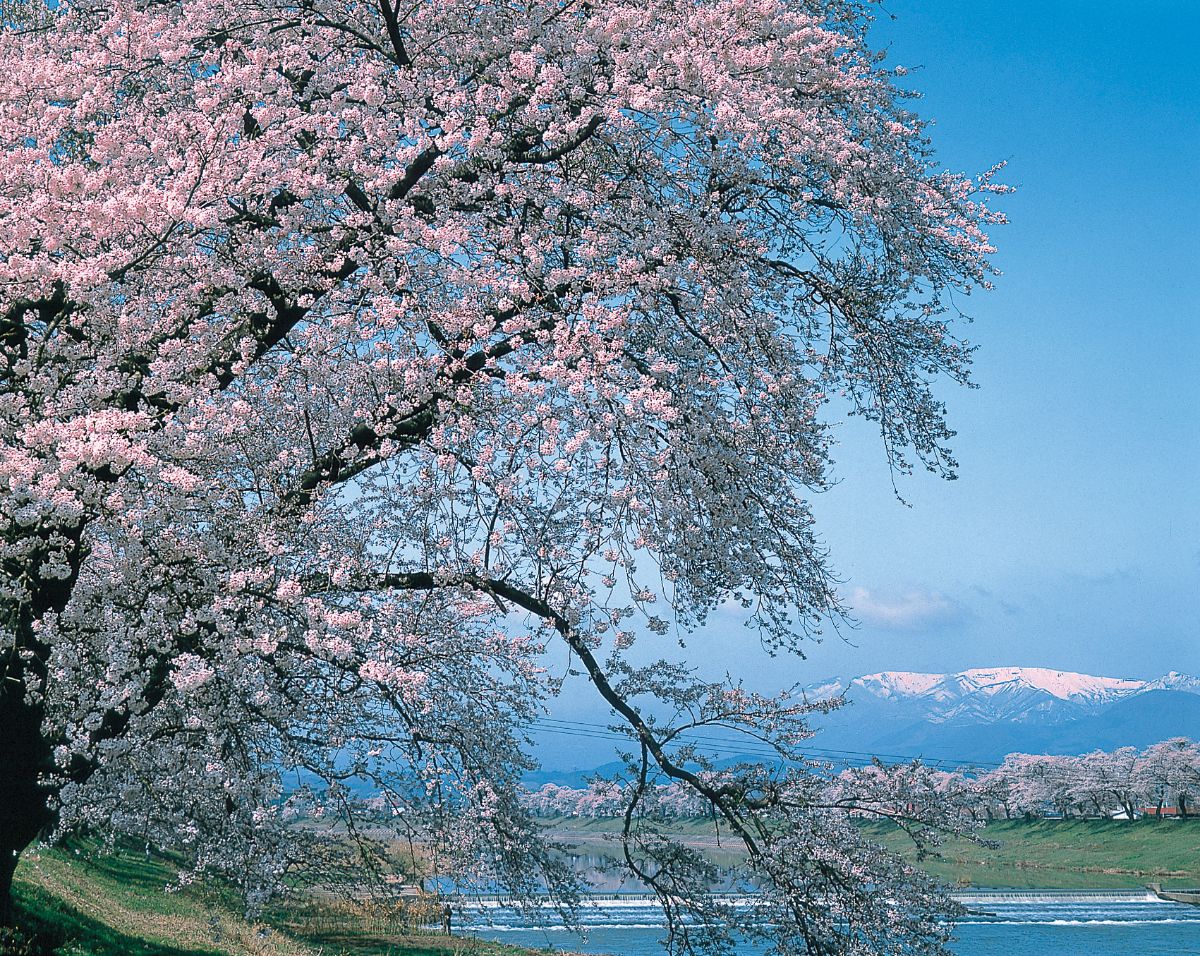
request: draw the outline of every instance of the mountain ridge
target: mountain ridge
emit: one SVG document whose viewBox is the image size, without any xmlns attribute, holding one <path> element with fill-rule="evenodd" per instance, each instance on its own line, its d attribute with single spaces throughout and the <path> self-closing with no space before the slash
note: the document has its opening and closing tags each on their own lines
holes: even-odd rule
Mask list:
<svg viewBox="0 0 1200 956">
<path fill-rule="evenodd" d="M 867 761 L 873 753 L 892 763 L 915 758 L 937 765 L 994 765 L 1013 752 L 1072 755 L 1127 746 L 1142 748 L 1179 735 L 1200 740 L 1200 679 L 1174 671 L 1153 680 L 1123 677 L 1103 677 L 1046 668 L 994 667 L 939 674 L 902 671 L 883 671 L 851 679 L 835 678 L 807 685 L 804 693 L 813 702 L 845 696 L 845 705 L 809 718 L 816 735 L 811 742 L 814 758 L 853 763 Z M 619 765 L 611 764 L 591 770 L 543 770 L 528 774 L 527 785 L 539 786 L 547 781 L 578 787 L 590 776 L 611 771 Z M 720 763 L 756 757 L 734 754 L 735 741 L 710 755 Z"/>
<path fill-rule="evenodd" d="M 1121 677 L 1106 677 L 1049 668 L 1005 666 L 942 673 L 883 671 L 847 680 L 836 678 L 809 685 L 806 691 L 813 699 L 841 696 L 851 701 L 889 704 L 918 713 L 930 722 L 983 723 L 1005 720 L 1056 722 L 1096 714 L 1122 700 L 1155 690 L 1200 694 L 1200 680 L 1174 671 L 1155 680 Z"/>
<path fill-rule="evenodd" d="M 996 761 L 1011 752 L 1074 754 L 1123 746 L 1144 746 L 1175 736 L 1200 737 L 1200 680 L 1176 671 L 1152 680 L 1124 677 L 1104 677 L 1047 668 L 994 667 L 939 674 L 899 671 L 884 671 L 848 680 L 832 679 L 808 686 L 807 693 L 812 700 L 843 696 L 847 705 L 812 720 L 821 747 L 967 761 Z"/>
</svg>

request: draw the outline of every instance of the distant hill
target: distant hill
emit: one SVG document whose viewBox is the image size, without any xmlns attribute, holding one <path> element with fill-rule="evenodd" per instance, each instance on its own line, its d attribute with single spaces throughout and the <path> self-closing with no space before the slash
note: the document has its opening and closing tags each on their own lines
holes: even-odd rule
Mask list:
<svg viewBox="0 0 1200 956">
<path fill-rule="evenodd" d="M 1157 690 L 1115 703 L 1101 713 L 1063 722 L 1041 724 L 1025 721 L 1004 720 L 991 722 L 955 723 L 917 721 L 895 730 L 849 738 L 861 749 L 900 756 L 920 756 L 928 760 L 997 762 L 1012 752 L 1064 754 L 1079 754 L 1098 749 L 1110 750 L 1125 746 L 1144 747 L 1176 735 L 1200 738 L 1200 696 L 1189 693 Z M 813 744 L 828 748 L 839 742 L 848 743 L 847 726 L 819 734 Z"/>
<path fill-rule="evenodd" d="M 1175 672 L 1154 680 L 1096 676 L 1041 668 L 1001 667 L 975 669 L 949 674 L 882 672 L 851 679 L 829 679 L 805 688 L 810 701 L 844 696 L 846 705 L 812 721 L 818 732 L 811 742 L 812 755 L 836 762 L 863 762 L 874 754 L 889 762 L 922 757 L 926 762 L 961 763 L 993 763 L 1014 752 L 1072 754 L 1129 746 L 1142 747 L 1177 735 L 1200 739 L 1200 680 Z M 535 787 L 549 782 L 578 787 L 590 776 L 619 772 L 620 764 L 610 764 L 588 771 L 541 770 L 526 777 L 526 784 Z M 728 760 L 736 759 L 729 750 L 713 755 Z"/>
<path fill-rule="evenodd" d="M 952 761 L 997 761 L 1012 752 L 1074 754 L 1123 746 L 1144 746 L 1174 736 L 1200 737 L 1200 681 L 1176 672 L 1153 681 L 1101 677 L 1036 668 L 975 669 L 942 676 L 889 671 L 844 682 L 827 681 L 809 688 L 810 697 L 844 694 L 848 704 L 815 723 L 821 728 L 813 747 L 869 752 L 894 758 L 915 756 Z"/>
<path fill-rule="evenodd" d="M 522 776 L 521 781 L 524 786 L 530 789 L 537 789 L 546 784 L 552 783 L 560 786 L 581 789 L 587 786 L 588 780 L 594 777 L 611 778 L 623 773 L 626 765 L 619 761 L 612 761 L 590 769 L 557 770 L 553 769 L 542 769 L 528 772 Z"/>
<path fill-rule="evenodd" d="M 999 721 L 1042 723 L 1070 720 L 1100 712 L 1122 700 L 1160 690 L 1200 695 L 1200 680 L 1174 672 L 1154 681 L 1096 676 L 1043 668 L 1001 667 L 972 669 L 950 674 L 903 672 L 882 672 L 848 680 L 833 679 L 811 685 L 807 690 L 811 697 L 831 697 L 843 692 L 848 699 L 862 705 L 869 702 L 889 705 L 893 710 L 912 712 L 931 722 L 964 723 L 991 723 Z"/>
</svg>

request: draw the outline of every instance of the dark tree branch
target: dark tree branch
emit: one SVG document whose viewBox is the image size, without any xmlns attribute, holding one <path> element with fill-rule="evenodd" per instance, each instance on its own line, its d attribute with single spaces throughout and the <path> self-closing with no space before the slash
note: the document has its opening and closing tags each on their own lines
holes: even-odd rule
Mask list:
<svg viewBox="0 0 1200 956">
<path fill-rule="evenodd" d="M 746 805 L 736 788 L 712 785 L 673 761 L 666 752 L 662 741 L 634 706 L 615 688 L 584 637 L 573 627 L 565 616 L 557 611 L 546 601 L 504 580 L 469 574 L 436 575 L 426 572 L 385 574 L 369 585 L 380 589 L 423 590 L 462 587 L 470 588 L 508 602 L 543 619 L 555 629 L 580 660 L 590 680 L 601 696 L 625 721 L 633 731 L 640 745 L 648 751 L 665 774 L 672 779 L 686 783 L 710 802 L 742 840 L 753 857 L 760 855 L 759 836 L 752 831 L 750 823 L 739 810 L 738 804 Z"/>
<path fill-rule="evenodd" d="M 406 170 L 400 180 L 396 181 L 389 192 L 388 199 L 397 200 L 405 198 L 424 175 L 431 169 L 442 152 L 438 147 L 431 145 L 419 154 Z M 382 4 L 387 0 L 381 0 Z"/>
<path fill-rule="evenodd" d="M 415 407 L 375 425 L 360 424 L 351 429 L 341 444 L 320 454 L 298 478 L 293 488 L 282 496 L 280 504 L 283 510 L 293 510 L 307 506 L 322 485 L 344 483 L 384 460 L 379 453 L 385 442 L 393 442 L 403 448 L 412 448 L 430 435 L 436 423 L 438 407 L 449 397 L 448 388 L 464 384 L 485 370 L 490 363 L 511 354 L 541 331 L 552 329 L 557 321 L 558 303 L 573 288 L 568 284 L 560 284 L 537 303 L 552 313 L 530 331 L 513 335 L 468 355 L 452 353 L 457 360 L 453 371 L 446 378 L 446 386 Z M 508 309 L 492 313 L 493 324 L 500 325 L 535 303 L 520 303 Z M 589 291 L 585 283 L 578 291 Z"/>
<path fill-rule="evenodd" d="M 379 6 L 394 53 L 394 59 L 397 64 L 403 67 L 409 67 L 412 62 L 406 50 L 401 34 L 397 17 L 397 8 L 391 6 L 388 0 L 379 0 Z"/>
<path fill-rule="evenodd" d="M 544 164 L 553 162 L 566 156 L 580 147 L 600 129 L 604 122 L 603 116 L 596 115 L 587 123 L 583 129 L 568 141 L 555 148 L 540 152 L 518 151 L 513 152 L 513 158 L 520 162 L 532 164 Z"/>
</svg>

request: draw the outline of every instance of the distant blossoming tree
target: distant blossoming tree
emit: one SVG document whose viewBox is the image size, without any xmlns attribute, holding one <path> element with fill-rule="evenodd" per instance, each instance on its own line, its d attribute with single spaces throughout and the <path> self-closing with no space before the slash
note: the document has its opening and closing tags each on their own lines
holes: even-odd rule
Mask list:
<svg viewBox="0 0 1200 956">
<path fill-rule="evenodd" d="M 1164 805 L 1171 805 L 1181 817 L 1197 814 L 1196 804 L 1200 801 L 1200 744 L 1187 738 L 1176 737 L 1151 746 L 1142 754 L 1134 768 L 1134 778 L 1155 813 L 1161 814 Z"/>
<path fill-rule="evenodd" d="M 1161 816 L 1165 809 L 1186 818 L 1200 790 L 1200 746 L 1187 738 L 1175 737 L 1140 750 L 1126 746 L 1107 752 L 1098 750 L 1080 756 L 1012 753 L 999 766 L 986 772 L 968 766 L 932 774 L 932 783 L 942 798 L 977 819 L 983 816 L 993 820 L 997 815 L 1035 817 L 1114 817 L 1132 821 L 1143 815 Z M 567 792 L 547 795 L 549 804 L 559 807 L 568 803 Z M 890 768 L 894 779 L 901 779 L 905 768 Z"/>
<path fill-rule="evenodd" d="M 968 351 L 943 322 L 946 293 L 986 284 L 989 182 L 942 172 L 892 75 L 864 45 L 868 11 L 853 0 L 702 0 L 695 2 L 232 0 L 17 1 L 4 4 L 0 54 L 0 893 L 5 918 L 16 858 L 37 837 L 95 823 L 186 849 L 194 866 L 267 887 L 296 862 L 282 817 L 309 798 L 312 813 L 345 801 L 347 780 L 372 780 L 402 822 L 450 861 L 522 891 L 560 876 L 518 796 L 524 729 L 556 684 L 543 662 L 558 643 L 629 731 L 633 800 L 663 781 L 686 784 L 748 849 L 747 871 L 763 888 L 749 926 L 770 921 L 779 952 L 887 952 L 938 947 L 945 934 L 935 887 L 868 843 L 797 772 L 701 771 L 682 727 L 649 715 L 681 712 L 690 726 L 742 728 L 789 754 L 804 734 L 805 703 L 695 681 L 678 660 L 636 668 L 625 653 L 734 599 L 771 650 L 790 650 L 838 606 L 806 499 L 827 481 L 829 403 L 876 422 L 893 467 L 953 468 L 935 379 L 965 380 Z M 743 921 L 703 894 L 704 865 L 628 815 L 628 861 L 671 905 L 679 947 L 715 943 Z"/>
</svg>

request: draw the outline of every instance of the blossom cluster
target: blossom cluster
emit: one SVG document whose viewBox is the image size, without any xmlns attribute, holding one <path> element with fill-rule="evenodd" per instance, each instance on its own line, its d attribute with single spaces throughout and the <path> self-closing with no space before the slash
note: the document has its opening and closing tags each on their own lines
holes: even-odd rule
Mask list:
<svg viewBox="0 0 1200 956">
<path fill-rule="evenodd" d="M 948 296 L 987 284 L 993 183 L 941 171 L 894 75 L 867 46 L 868 10 L 854 1 L 744 0 L 567 3 L 215 0 L 17 1 L 0 24 L 0 678 L 0 715 L 23 730 L 0 738 L 0 814 L 13 857 L 39 833 L 101 823 L 186 849 L 194 865 L 277 886 L 288 867 L 286 801 L 345 811 L 355 782 L 380 787 L 403 825 L 457 868 L 480 862 L 515 883 L 558 871 L 518 795 L 530 721 L 579 666 L 659 765 L 752 837 L 760 798 L 749 784 L 710 785 L 675 766 L 637 701 L 657 697 L 790 746 L 802 732 L 795 707 L 697 685 L 664 635 L 701 625 L 717 607 L 738 606 L 769 651 L 794 649 L 839 610 L 834 577 L 814 527 L 810 498 L 827 487 L 834 411 L 877 421 L 891 466 L 953 472 L 937 380 L 966 381 L 969 350 L 949 325 Z M 861 894 L 908 875 L 886 867 L 853 883 Z M 856 952 L 834 923 L 796 930 Z M 942 931 L 920 920 L 905 924 L 918 944 L 936 946 Z M 795 911 L 830 912 L 796 888 Z M 860 851 L 846 842 L 829 851 L 849 867 Z"/>
</svg>

